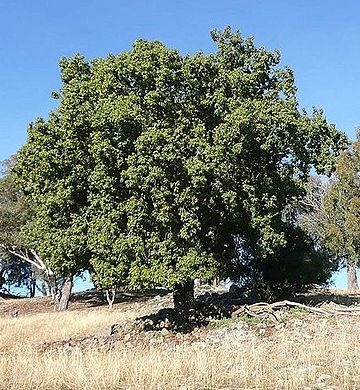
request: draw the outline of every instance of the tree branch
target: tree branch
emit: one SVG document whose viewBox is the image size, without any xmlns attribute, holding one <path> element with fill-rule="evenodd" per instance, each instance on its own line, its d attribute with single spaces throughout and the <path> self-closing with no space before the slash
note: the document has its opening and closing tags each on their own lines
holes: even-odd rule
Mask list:
<svg viewBox="0 0 360 390">
<path fill-rule="evenodd" d="M 28 254 L 24 254 L 21 250 L 14 248 L 10 248 L 3 244 L 0 244 L 0 248 L 4 249 L 6 251 L 16 257 L 32 265 L 38 269 L 42 271 L 45 271 L 49 276 L 53 276 L 53 272 L 44 262 L 32 248 L 30 252 L 34 257 L 37 261 L 33 261 Z"/>
</svg>

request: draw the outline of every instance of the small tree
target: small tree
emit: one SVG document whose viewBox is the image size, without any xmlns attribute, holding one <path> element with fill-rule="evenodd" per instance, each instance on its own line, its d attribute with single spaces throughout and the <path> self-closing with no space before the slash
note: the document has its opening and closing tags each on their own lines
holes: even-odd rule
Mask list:
<svg viewBox="0 0 360 390">
<path fill-rule="evenodd" d="M 93 270 L 91 276 L 94 283 L 97 289 L 104 291 L 106 299 L 111 310 L 116 297 L 116 292 L 119 287 L 121 287 L 121 284 L 123 272 L 123 266 L 122 262 L 112 262 L 113 257 L 109 257 L 108 261 L 98 258 L 94 256 L 92 260 L 92 264 Z"/>
</svg>

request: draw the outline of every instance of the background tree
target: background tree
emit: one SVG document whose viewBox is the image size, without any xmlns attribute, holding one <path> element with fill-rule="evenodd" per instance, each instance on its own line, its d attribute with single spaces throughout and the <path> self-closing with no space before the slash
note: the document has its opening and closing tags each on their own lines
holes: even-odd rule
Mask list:
<svg viewBox="0 0 360 390">
<path fill-rule="evenodd" d="M 14 293 L 12 287 L 18 288 L 22 290 L 27 290 L 30 297 L 35 296 L 35 279 L 33 276 L 31 266 L 29 263 L 23 262 L 3 252 L 0 262 L 0 290 L 8 294 Z"/>
<path fill-rule="evenodd" d="M 7 280 L 12 282 L 18 286 L 24 285 L 29 287 L 30 295 L 36 294 L 34 288 L 37 278 L 43 279 L 48 286 L 50 290 L 54 288 L 54 274 L 48 265 L 29 244 L 24 236 L 22 230 L 33 218 L 33 213 L 31 205 L 21 192 L 15 181 L 15 177 L 11 170 L 16 160 L 16 156 L 12 156 L 9 160 L 3 162 L 3 176 L 0 180 L 0 255 L 2 259 L 2 270 L 7 276 Z"/>
<path fill-rule="evenodd" d="M 340 157 L 336 167 L 336 171 L 330 182 L 326 192 L 324 201 L 325 207 L 329 220 L 326 230 L 326 237 L 328 244 L 332 251 L 345 260 L 348 274 L 348 288 L 350 292 L 355 292 L 359 290 L 357 275 L 357 269 L 359 264 L 360 252 L 360 139 L 358 132 L 356 141 L 352 143 L 348 149 Z"/>
<path fill-rule="evenodd" d="M 323 180 L 320 176 L 310 176 L 306 188 L 306 192 L 302 198 L 296 203 L 295 203 L 291 209 L 292 217 L 293 221 L 309 234 L 316 243 L 321 246 L 326 245 L 326 239 L 327 235 L 326 232 L 329 221 L 329 217 L 326 209 L 324 200 L 328 187 L 328 182 Z"/>
</svg>

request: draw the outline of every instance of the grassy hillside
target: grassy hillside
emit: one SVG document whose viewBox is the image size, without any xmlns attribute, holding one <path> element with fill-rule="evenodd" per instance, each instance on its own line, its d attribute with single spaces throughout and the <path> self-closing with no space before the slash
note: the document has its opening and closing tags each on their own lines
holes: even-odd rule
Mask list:
<svg viewBox="0 0 360 390">
<path fill-rule="evenodd" d="M 169 304 L 169 296 L 158 296 L 119 302 L 110 313 L 105 306 L 95 305 L 88 300 L 74 302 L 71 311 L 61 313 L 55 312 L 47 299 L 4 300 L 0 304 L 0 389 L 80 389 L 84 390 L 101 389 L 203 389 L 335 389 L 360 389 L 360 317 L 348 315 L 325 317 L 295 309 L 283 311 L 278 321 L 242 318 L 213 321 L 207 326 L 184 334 L 171 331 L 139 331 L 132 321 L 137 317 L 153 312 Z M 131 324 L 111 336 L 108 326 L 115 323 Z"/>
</svg>

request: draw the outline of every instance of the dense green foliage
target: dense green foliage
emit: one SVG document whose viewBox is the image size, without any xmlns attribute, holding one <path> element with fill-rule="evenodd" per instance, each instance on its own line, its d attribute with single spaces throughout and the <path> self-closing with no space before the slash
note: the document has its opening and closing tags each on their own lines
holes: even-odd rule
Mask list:
<svg viewBox="0 0 360 390">
<path fill-rule="evenodd" d="M 300 228 L 288 223 L 284 223 L 283 230 L 285 234 L 286 244 L 278 248 L 271 253 L 267 254 L 264 258 L 255 257 L 249 248 L 247 256 L 243 256 L 241 260 L 241 272 L 243 289 L 259 298 L 269 300 L 274 300 L 288 296 L 295 292 L 303 292 L 309 289 L 317 286 L 326 284 L 330 279 L 334 271 L 338 270 L 338 263 L 337 258 L 332 256 L 325 245 L 321 245 L 315 240 Z"/>
<path fill-rule="evenodd" d="M 15 170 L 22 189 L 34 205 L 36 213 L 35 219 L 28 227 L 26 233 L 28 240 L 47 260 L 54 271 L 59 275 L 75 274 L 87 266 L 90 257 L 87 242 L 87 226 L 86 213 L 88 205 L 88 169 L 87 136 L 88 130 L 81 114 L 83 100 L 79 91 L 72 91 L 75 80 L 71 81 L 70 76 L 72 65 L 77 78 L 76 83 L 81 84 L 82 69 L 76 68 L 76 58 L 70 66 L 62 62 L 61 66 L 67 69 L 63 76 L 64 84 L 61 103 L 57 111 L 51 114 L 50 119 L 46 122 L 40 119 L 29 127 L 27 144 L 21 149 Z"/>
<path fill-rule="evenodd" d="M 134 288 L 155 285 L 173 287 L 195 278 L 239 276 L 239 256 L 247 251 L 239 247 L 240 242 L 249 242 L 253 258 L 264 262 L 276 253 L 282 254 L 289 246 L 282 216 L 285 207 L 302 194 L 304 184 L 312 167 L 325 174 L 333 169 L 334 158 L 346 142 L 345 137 L 333 126 L 328 124 L 321 111 L 314 110 L 311 116 L 299 110 L 292 71 L 288 68 L 279 68 L 280 54 L 255 47 L 252 39 L 245 39 L 228 28 L 222 32 L 213 32 L 212 37 L 217 47 L 216 53 L 181 56 L 177 50 L 169 49 L 160 42 L 137 41 L 131 51 L 88 62 L 80 56 L 60 61 L 63 88 L 56 95 L 60 104 L 47 121 L 38 120 L 30 126 L 27 144 L 21 149 L 16 170 L 21 187 L 35 205 L 36 219 L 27 231 L 28 238 L 58 272 L 67 275 L 89 267 L 97 286 L 106 287 L 122 284 Z"/>
</svg>

